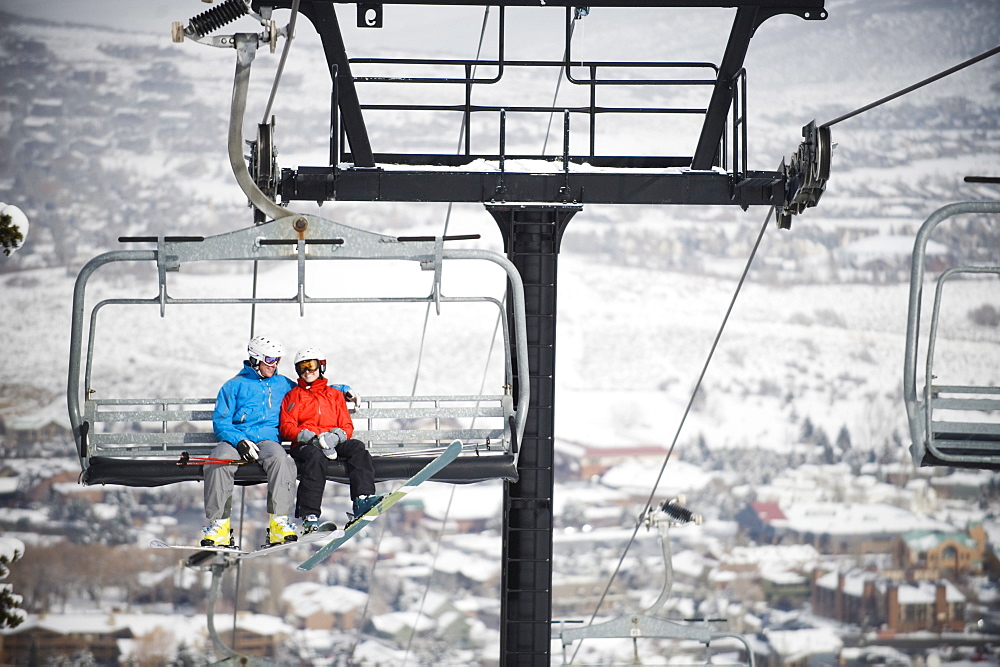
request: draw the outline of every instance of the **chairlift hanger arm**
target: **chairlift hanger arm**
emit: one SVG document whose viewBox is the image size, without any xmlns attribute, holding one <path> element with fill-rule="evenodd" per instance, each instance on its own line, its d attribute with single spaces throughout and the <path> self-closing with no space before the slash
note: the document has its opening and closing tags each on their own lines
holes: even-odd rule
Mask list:
<svg viewBox="0 0 1000 667">
<path fill-rule="evenodd" d="M 228 152 L 231 166 L 238 183 L 254 207 L 268 218 L 277 219 L 296 214 L 269 198 L 260 188 L 251 175 L 246 161 L 243 155 L 243 124 L 245 116 L 251 66 L 256 52 L 258 36 L 247 34 L 235 34 L 237 57 L 237 61 L 231 105 L 228 139 Z"/>
<path fill-rule="evenodd" d="M 371 167 L 375 165 L 370 141 L 361 108 L 345 45 L 333 2 L 321 0 L 299 0 L 298 11 L 310 21 L 320 37 L 333 83 L 333 103 L 339 110 L 342 124 L 353 153 L 356 167 Z M 268 13 L 273 9 L 291 9 L 295 0 L 255 0 L 250 4 L 254 11 Z M 331 165 L 335 163 L 336 156 L 331 154 Z M 333 108 L 330 113 L 335 116 Z"/>
<path fill-rule="evenodd" d="M 257 48 L 263 43 L 269 44 L 273 54 L 278 35 L 289 36 L 288 28 L 278 30 L 274 22 L 250 10 L 248 0 L 227 0 L 218 6 L 193 19 L 185 29 L 180 23 L 174 23 L 172 33 L 173 41 L 181 42 L 186 38 L 201 43 L 224 48 L 233 48 L 236 52 L 236 64 L 231 102 L 228 136 L 228 155 L 235 179 L 262 219 L 278 219 L 296 214 L 275 202 L 273 195 L 263 192 L 261 185 L 271 190 L 271 185 L 257 182 L 251 173 L 243 154 L 243 129 L 251 67 L 256 55 Z M 259 34 L 249 33 L 237 33 L 233 35 L 211 37 L 208 33 L 238 19 L 248 13 L 265 25 L 265 31 Z M 256 148 L 261 148 L 266 142 L 266 156 L 256 155 L 252 161 L 258 177 L 267 173 L 269 181 L 274 182 L 273 148 L 269 129 L 261 136 L 260 128 Z M 267 8 L 261 11 L 269 17 L 271 10 Z"/>
</svg>

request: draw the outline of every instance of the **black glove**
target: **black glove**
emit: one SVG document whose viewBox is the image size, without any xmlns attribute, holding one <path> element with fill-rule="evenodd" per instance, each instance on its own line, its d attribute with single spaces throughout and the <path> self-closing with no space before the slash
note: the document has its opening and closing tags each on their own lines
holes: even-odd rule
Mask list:
<svg viewBox="0 0 1000 667">
<path fill-rule="evenodd" d="M 360 403 L 360 396 L 352 389 L 349 388 L 344 392 L 345 400 L 353 403 L 356 410 L 359 407 Z"/>
<path fill-rule="evenodd" d="M 259 448 L 256 443 L 245 439 L 236 444 L 236 448 L 242 459 L 247 462 L 255 462 L 259 460 Z"/>
</svg>

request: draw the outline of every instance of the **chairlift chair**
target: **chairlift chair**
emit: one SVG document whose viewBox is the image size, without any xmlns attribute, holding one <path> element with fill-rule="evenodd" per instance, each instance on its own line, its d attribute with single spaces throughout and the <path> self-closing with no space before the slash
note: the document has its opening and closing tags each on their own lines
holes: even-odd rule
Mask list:
<svg viewBox="0 0 1000 667">
<path fill-rule="evenodd" d="M 100 337 L 97 315 L 109 306 L 157 306 L 162 320 L 167 310 L 198 305 L 233 305 L 250 308 L 266 304 L 297 305 L 301 316 L 309 308 L 352 303 L 424 303 L 439 310 L 455 303 L 485 303 L 512 314 L 501 318 L 505 354 L 505 390 L 491 395 L 363 396 L 360 408 L 354 411 L 355 438 L 366 442 L 374 457 L 377 480 L 406 479 L 455 438 L 464 441 L 467 450 L 435 480 L 458 483 L 496 479 L 517 480 L 518 444 L 524 429 L 530 387 L 521 385 L 516 404 L 510 388 L 515 364 L 521 377 L 528 377 L 523 288 L 519 274 L 507 258 L 486 250 L 445 248 L 446 238 L 397 238 L 356 229 L 315 216 L 294 215 L 253 227 L 209 237 L 147 237 L 125 240 L 156 243 L 156 249 L 111 251 L 94 258 L 81 269 L 74 290 L 67 399 L 70 418 L 86 485 L 109 483 L 131 486 L 155 486 L 202 478 L 202 466 L 186 464 L 182 459 L 208 455 L 216 442 L 209 426 L 215 398 L 166 396 L 97 398 L 92 381 L 95 343 Z M 310 297 L 306 289 L 306 267 L 314 261 L 389 260 L 414 262 L 435 273 L 431 293 L 424 297 Z M 195 262 L 233 262 L 275 261 L 297 263 L 297 284 L 290 296 L 230 298 L 212 295 L 174 298 L 168 288 L 167 275 Z M 159 290 L 153 298 L 106 298 L 86 308 L 86 288 L 101 268 L 123 262 L 154 262 Z M 440 292 L 442 265 L 459 260 L 485 261 L 500 266 L 506 274 L 509 306 L 490 296 L 446 296 Z M 266 481 L 260 466 L 240 466 L 236 483 L 253 484 Z M 341 461 L 328 462 L 328 478 L 346 482 L 347 476 Z M 184 427 L 201 424 L 201 431 Z"/>
<path fill-rule="evenodd" d="M 658 529 L 663 556 L 665 572 L 664 584 L 659 596 L 647 610 L 616 617 L 606 620 L 568 628 L 564 620 L 553 630 L 554 638 L 559 638 L 563 648 L 563 664 L 572 664 L 572 658 L 567 662 L 567 648 L 575 642 L 591 639 L 631 639 L 633 643 L 633 664 L 639 664 L 638 639 L 664 639 L 696 642 L 704 645 L 706 652 L 706 664 L 721 664 L 708 653 L 711 643 L 726 640 L 734 640 L 740 643 L 747 663 L 751 667 L 756 665 L 753 648 L 745 637 L 739 634 L 715 628 L 726 619 L 686 619 L 682 621 L 672 620 L 659 616 L 671 596 L 674 580 L 669 528 L 692 523 L 702 525 L 702 515 L 692 513 L 685 505 L 685 496 L 677 496 L 648 509 L 640 519 L 648 529 Z"/>
<path fill-rule="evenodd" d="M 989 265 L 965 264 L 945 269 L 937 278 L 927 336 L 925 356 L 921 357 L 919 349 L 920 324 L 928 241 L 932 232 L 939 224 L 952 217 L 963 214 L 1000 215 L 1000 202 L 956 202 L 938 209 L 923 223 L 916 237 L 912 256 L 903 381 L 904 397 L 912 443 L 910 450 L 914 463 L 919 466 L 946 466 L 987 469 L 1000 469 L 1000 387 L 966 383 L 961 384 L 937 382 L 938 374 L 944 375 L 935 361 L 940 317 L 945 285 L 952 281 L 987 275 L 1000 275 L 1000 260 L 995 251 Z M 918 374 L 922 367 L 924 374 L 924 386 L 919 390 Z M 996 358 L 991 365 L 996 366 Z"/>
</svg>

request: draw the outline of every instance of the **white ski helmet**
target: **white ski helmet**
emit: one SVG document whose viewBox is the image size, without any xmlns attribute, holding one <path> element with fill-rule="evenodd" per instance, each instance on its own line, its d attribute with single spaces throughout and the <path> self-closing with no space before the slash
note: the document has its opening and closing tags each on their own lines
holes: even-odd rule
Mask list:
<svg viewBox="0 0 1000 667">
<path fill-rule="evenodd" d="M 248 344 L 248 354 L 252 364 L 255 368 L 260 361 L 266 364 L 275 364 L 283 355 L 284 349 L 281 343 L 276 339 L 267 335 L 259 335 L 252 338 Z"/>
<path fill-rule="evenodd" d="M 312 360 L 317 360 L 319 364 L 320 375 L 325 375 L 327 363 L 325 352 L 320 348 L 316 346 L 308 346 L 299 350 L 294 357 L 294 363 L 297 371 L 298 364 L 303 361 Z"/>
</svg>

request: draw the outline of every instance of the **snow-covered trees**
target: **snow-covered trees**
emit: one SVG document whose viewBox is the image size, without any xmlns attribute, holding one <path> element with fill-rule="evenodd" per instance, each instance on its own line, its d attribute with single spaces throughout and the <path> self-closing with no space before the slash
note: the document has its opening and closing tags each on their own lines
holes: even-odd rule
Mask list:
<svg viewBox="0 0 1000 667">
<path fill-rule="evenodd" d="M 18 207 L 0 202 L 0 245 L 3 249 L 4 254 L 8 256 L 22 245 L 27 235 L 29 224 L 26 216 Z"/>
<path fill-rule="evenodd" d="M 0 584 L 0 628 L 13 628 L 18 626 L 24 621 L 25 613 L 21 606 L 22 596 L 15 594 L 11 584 Z M 17 539 L 8 537 L 0 537 L 0 579 L 6 578 L 10 572 L 7 566 L 23 556 L 25 549 L 23 542 Z"/>
</svg>

